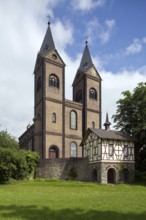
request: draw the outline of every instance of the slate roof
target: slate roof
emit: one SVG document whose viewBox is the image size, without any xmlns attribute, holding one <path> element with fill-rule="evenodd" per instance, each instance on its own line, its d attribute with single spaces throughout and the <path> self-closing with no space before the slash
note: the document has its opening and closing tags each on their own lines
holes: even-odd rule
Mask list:
<svg viewBox="0 0 146 220">
<path fill-rule="evenodd" d="M 92 128 L 88 128 L 100 137 L 100 138 L 105 139 L 112 139 L 121 140 L 136 141 L 135 137 L 131 136 L 128 134 L 124 132 L 111 130 L 100 129 Z"/>
<path fill-rule="evenodd" d="M 42 45 L 40 49 L 40 53 L 43 54 L 52 50 L 55 49 L 55 46 L 51 31 L 50 26 L 50 22 L 48 22 L 48 27 L 43 41 Z"/>
<path fill-rule="evenodd" d="M 85 48 L 83 54 L 79 68 L 80 69 L 84 71 L 89 69 L 93 64 L 90 54 L 88 46 L 86 41 L 86 43 Z"/>
</svg>

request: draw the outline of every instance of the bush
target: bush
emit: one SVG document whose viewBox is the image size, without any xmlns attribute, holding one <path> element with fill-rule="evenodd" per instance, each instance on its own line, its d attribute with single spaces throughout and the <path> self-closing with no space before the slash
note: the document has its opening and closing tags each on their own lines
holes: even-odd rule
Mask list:
<svg viewBox="0 0 146 220">
<path fill-rule="evenodd" d="M 68 180 L 75 180 L 75 179 L 77 176 L 77 172 L 76 167 L 72 166 L 69 171 L 68 176 Z"/>
<path fill-rule="evenodd" d="M 12 149 L 6 148 L 0 148 L 0 183 L 4 183 L 7 182 L 12 178 L 18 180 L 26 178 L 31 174 L 34 170 L 39 159 L 38 153 L 29 151 Z"/>
</svg>

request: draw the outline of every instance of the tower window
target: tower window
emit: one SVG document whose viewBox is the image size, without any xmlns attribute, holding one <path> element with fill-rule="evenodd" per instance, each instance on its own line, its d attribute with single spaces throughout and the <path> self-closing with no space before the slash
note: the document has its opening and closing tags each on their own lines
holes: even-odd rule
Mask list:
<svg viewBox="0 0 146 220">
<path fill-rule="evenodd" d="M 77 91 L 79 92 L 76 93 L 76 100 L 77 102 L 82 100 L 82 90 L 81 89 Z"/>
<path fill-rule="evenodd" d="M 70 128 L 76 130 L 77 128 L 77 113 L 75 111 L 71 111 L 70 114 Z"/>
<path fill-rule="evenodd" d="M 97 93 L 95 89 L 94 88 L 90 88 L 89 93 L 89 98 L 92 99 L 97 100 Z"/>
<path fill-rule="evenodd" d="M 59 81 L 58 77 L 54 74 L 51 74 L 49 77 L 49 85 L 50 87 L 54 87 L 59 88 Z"/>
<path fill-rule="evenodd" d="M 56 123 L 56 113 L 52 113 L 52 123 Z"/>
<path fill-rule="evenodd" d="M 42 85 L 41 78 L 42 77 L 39 77 L 37 83 L 37 93 L 41 88 L 41 83 Z"/>
<path fill-rule="evenodd" d="M 75 142 L 71 142 L 70 147 L 70 157 L 77 157 L 77 144 Z"/>
</svg>

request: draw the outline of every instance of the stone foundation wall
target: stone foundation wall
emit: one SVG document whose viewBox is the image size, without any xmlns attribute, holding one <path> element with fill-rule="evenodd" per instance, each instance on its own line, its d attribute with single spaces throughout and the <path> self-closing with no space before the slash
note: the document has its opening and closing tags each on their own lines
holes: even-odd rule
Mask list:
<svg viewBox="0 0 146 220">
<path fill-rule="evenodd" d="M 79 181 L 90 181 L 90 172 L 89 163 L 87 158 L 71 158 L 69 159 L 49 159 L 41 161 L 37 167 L 35 177 L 38 178 L 47 178 L 64 179 L 68 179 L 69 177 L 69 173 L 71 169 L 72 168 L 74 167 L 76 171 L 77 175 L 77 176 L 75 179 Z"/>
<path fill-rule="evenodd" d="M 40 162 L 36 170 L 35 178 L 49 178 L 62 179 L 64 180 L 69 179 L 69 174 L 71 169 L 74 168 L 76 171 L 77 176 L 74 180 L 83 181 L 89 181 L 96 182 L 104 184 L 108 184 L 108 173 L 109 169 L 115 170 L 114 171 L 114 180 L 110 183 L 132 183 L 134 180 L 134 163 L 127 163 L 129 162 L 121 163 L 107 162 L 89 163 L 88 158 L 71 158 L 63 159 L 59 158 L 61 159 L 47 159 Z M 124 168 L 125 169 L 128 170 L 127 182 L 125 182 L 122 172 Z"/>
</svg>

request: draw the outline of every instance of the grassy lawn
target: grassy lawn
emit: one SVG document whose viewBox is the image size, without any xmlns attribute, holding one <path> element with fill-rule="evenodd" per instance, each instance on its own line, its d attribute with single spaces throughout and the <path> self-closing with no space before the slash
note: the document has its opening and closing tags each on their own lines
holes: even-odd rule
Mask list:
<svg viewBox="0 0 146 220">
<path fill-rule="evenodd" d="M 0 220 L 17 220 L 78 220 L 139 220 L 146 220 L 146 186 L 136 185 L 99 185 L 92 183 L 73 182 L 63 181 L 52 181 L 47 180 L 45 181 L 28 181 L 16 182 L 9 184 L 4 185 L 0 185 Z"/>
</svg>

